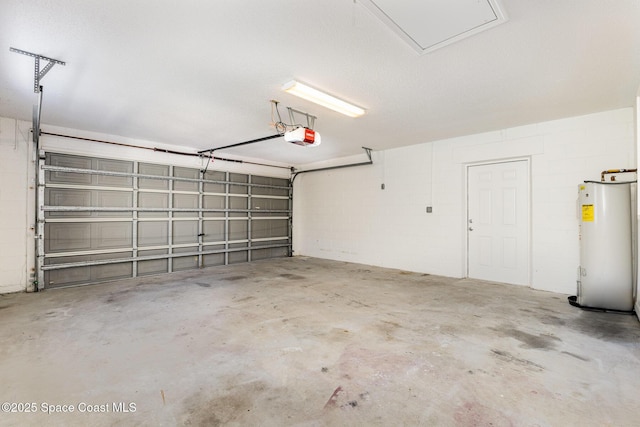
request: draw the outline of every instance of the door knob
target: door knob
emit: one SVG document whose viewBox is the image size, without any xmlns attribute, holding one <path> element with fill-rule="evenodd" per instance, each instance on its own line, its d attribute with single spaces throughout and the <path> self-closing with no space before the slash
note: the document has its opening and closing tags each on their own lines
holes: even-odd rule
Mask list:
<svg viewBox="0 0 640 427">
<path fill-rule="evenodd" d="M 469 231 L 473 231 L 473 228 L 471 227 L 468 228 Z"/>
</svg>

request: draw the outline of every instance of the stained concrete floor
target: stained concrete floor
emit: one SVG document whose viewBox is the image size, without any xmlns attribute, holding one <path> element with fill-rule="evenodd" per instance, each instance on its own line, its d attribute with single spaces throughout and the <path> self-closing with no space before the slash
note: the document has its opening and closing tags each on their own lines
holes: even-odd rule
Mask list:
<svg viewBox="0 0 640 427">
<path fill-rule="evenodd" d="M 228 266 L 84 287 L 0 296 L 0 402 L 13 403 L 8 410 L 32 410 L 28 413 L 0 412 L 1 425 L 185 425 L 322 426 L 326 425 L 523 426 L 637 426 L 640 422 L 640 324 L 634 316 L 580 311 L 567 303 L 566 296 L 514 286 L 433 276 L 318 259 L 297 257 Z M 65 407 L 48 405 L 73 405 L 74 413 L 61 412 Z"/>
</svg>

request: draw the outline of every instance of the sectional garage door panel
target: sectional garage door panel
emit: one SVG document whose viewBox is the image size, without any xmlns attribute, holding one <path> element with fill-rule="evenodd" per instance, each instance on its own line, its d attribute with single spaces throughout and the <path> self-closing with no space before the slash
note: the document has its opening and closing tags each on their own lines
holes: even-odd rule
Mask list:
<svg viewBox="0 0 640 427">
<path fill-rule="evenodd" d="M 291 251 L 291 190 L 289 179 L 208 170 L 204 175 L 199 169 L 46 152 L 46 158 L 40 162 L 39 234 L 45 236 L 38 244 L 39 287 L 58 287 L 95 283 L 122 278 L 165 273 L 290 255 Z"/>
<path fill-rule="evenodd" d="M 138 211 L 138 218 L 167 218 L 169 215 L 168 209 L 169 205 L 169 195 L 164 193 L 148 192 L 138 191 L 138 207 L 143 208 L 155 208 L 159 211 Z"/>
<path fill-rule="evenodd" d="M 169 175 L 170 167 L 165 165 L 160 165 L 141 163 L 138 166 L 138 172 L 142 175 L 152 175 L 160 177 L 168 177 Z M 160 179 L 138 178 L 138 188 L 141 189 L 164 190 L 168 190 L 171 181 L 164 179 Z"/>
<path fill-rule="evenodd" d="M 138 248 L 144 249 L 145 247 L 168 246 L 169 244 L 169 221 L 138 221 L 137 227 L 138 231 L 136 240 Z"/>
<path fill-rule="evenodd" d="M 212 242 L 223 242 L 225 239 L 225 221 L 219 220 L 203 220 L 203 241 L 207 243 Z"/>
<path fill-rule="evenodd" d="M 50 254 L 55 253 L 63 253 L 82 251 L 90 251 L 110 249 L 130 249 L 132 246 L 132 222 L 60 222 L 62 223 L 53 222 L 45 224 L 45 251 Z"/>
</svg>

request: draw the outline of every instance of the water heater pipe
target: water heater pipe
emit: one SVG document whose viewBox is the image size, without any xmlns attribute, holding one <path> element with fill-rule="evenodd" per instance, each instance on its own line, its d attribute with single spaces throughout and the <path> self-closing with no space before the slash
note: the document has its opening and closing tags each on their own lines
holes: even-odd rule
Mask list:
<svg viewBox="0 0 640 427">
<path fill-rule="evenodd" d="M 637 173 L 637 169 L 609 169 L 611 170 L 606 170 L 601 172 L 601 181 L 605 183 L 605 175 L 608 174 L 630 173 Z M 611 181 L 615 181 L 615 177 L 611 176 Z"/>
</svg>

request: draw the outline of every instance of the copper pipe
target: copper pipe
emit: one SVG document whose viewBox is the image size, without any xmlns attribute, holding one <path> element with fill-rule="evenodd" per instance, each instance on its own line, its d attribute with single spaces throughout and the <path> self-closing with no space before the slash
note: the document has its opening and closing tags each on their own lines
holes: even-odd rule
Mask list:
<svg viewBox="0 0 640 427">
<path fill-rule="evenodd" d="M 637 169 L 609 169 L 611 170 L 606 170 L 601 172 L 601 181 L 605 183 L 605 175 L 608 174 L 632 173 L 637 173 Z M 615 181 L 615 177 L 611 177 L 611 181 Z"/>
</svg>

